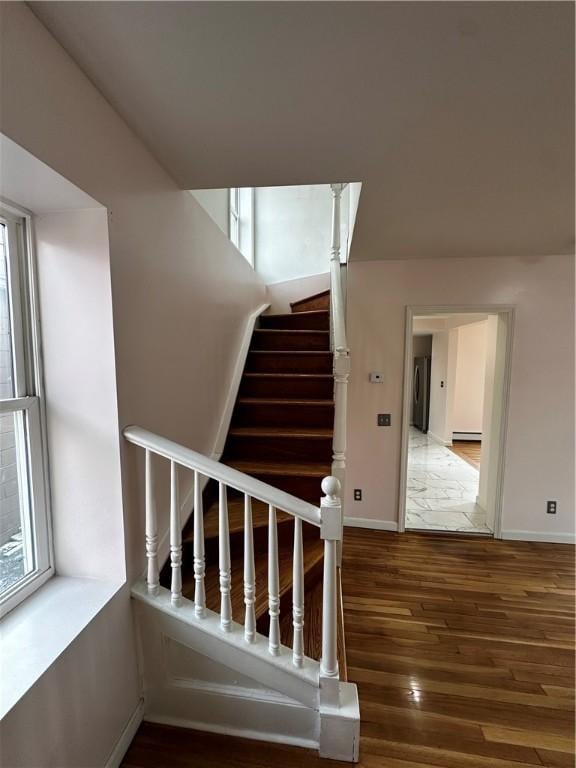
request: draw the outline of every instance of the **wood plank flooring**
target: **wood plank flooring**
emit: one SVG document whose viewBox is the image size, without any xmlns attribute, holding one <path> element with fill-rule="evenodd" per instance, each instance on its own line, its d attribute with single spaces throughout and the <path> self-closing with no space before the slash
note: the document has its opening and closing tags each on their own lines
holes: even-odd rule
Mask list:
<svg viewBox="0 0 576 768">
<path fill-rule="evenodd" d="M 449 450 L 456 454 L 478 470 L 480 470 L 481 448 L 481 441 L 454 441 L 451 447 L 450 445 Z"/>
<path fill-rule="evenodd" d="M 344 549 L 343 586 L 349 680 L 358 683 L 362 718 L 360 765 L 369 768 L 518 768 L 522 766 L 574 767 L 574 547 L 567 545 L 515 542 L 438 535 L 404 534 L 346 529 Z M 157 768 L 203 766 L 235 768 L 277 765 L 281 767 L 347 765 L 319 760 L 315 752 L 144 723 L 125 757 L 124 768 Z"/>
</svg>

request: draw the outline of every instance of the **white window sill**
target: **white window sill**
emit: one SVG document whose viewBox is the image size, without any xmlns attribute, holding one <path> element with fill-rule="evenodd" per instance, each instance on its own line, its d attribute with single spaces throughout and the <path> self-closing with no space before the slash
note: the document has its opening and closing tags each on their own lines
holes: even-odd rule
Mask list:
<svg viewBox="0 0 576 768">
<path fill-rule="evenodd" d="M 0 623 L 1 683 L 0 689 L 0 720 L 4 717 L 29 690 L 120 589 L 123 584 L 103 582 L 87 579 L 54 576 L 33 594 L 3 618 Z"/>
</svg>

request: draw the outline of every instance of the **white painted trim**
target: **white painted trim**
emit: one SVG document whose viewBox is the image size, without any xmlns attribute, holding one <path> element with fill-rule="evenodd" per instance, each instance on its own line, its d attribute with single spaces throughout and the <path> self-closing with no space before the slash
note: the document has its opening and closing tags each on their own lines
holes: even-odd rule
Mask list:
<svg viewBox="0 0 576 768">
<path fill-rule="evenodd" d="M 316 273 L 311 274 L 288 279 L 281 280 L 267 283 L 267 286 L 273 286 L 288 283 L 305 280 L 309 278 L 313 278 L 325 275 L 329 278 L 329 269 L 324 272 Z M 329 289 L 329 287 L 319 292 L 322 293 Z"/>
<path fill-rule="evenodd" d="M 144 720 L 149 722 L 180 727 L 212 733 L 239 737 L 272 743 L 284 744 L 311 749 L 318 749 L 319 745 L 317 741 L 286 735 L 285 734 L 279 735 L 272 733 L 230 726 L 227 724 L 222 726 L 217 724 L 168 716 L 149 715 L 145 715 Z"/>
<path fill-rule="evenodd" d="M 167 685 L 168 689 L 173 688 L 182 689 L 202 694 L 206 694 L 230 698 L 240 699 L 269 704 L 280 704 L 284 706 L 303 708 L 301 703 L 278 692 L 261 688 L 248 688 L 244 686 L 213 682 L 194 679 L 172 677 Z"/>
<path fill-rule="evenodd" d="M 502 394 L 503 402 L 501 426 L 499 440 L 499 459 L 495 515 L 494 520 L 494 538 L 502 538 L 502 516 L 503 488 L 505 461 L 504 463 L 508 422 L 514 325 L 514 315 L 515 309 L 513 305 L 481 305 L 406 306 L 404 371 L 402 419 L 401 458 L 398 518 L 398 532 L 405 533 L 408 450 L 409 427 L 411 416 L 412 380 L 408 372 L 412 370 L 413 346 L 413 320 L 415 315 L 456 313 L 491 314 L 505 315 L 507 324 L 506 352 L 503 390 Z"/>
<path fill-rule="evenodd" d="M 127 441 L 188 469 L 193 470 L 223 483 L 230 488 L 249 494 L 252 498 L 260 500 L 322 529 L 322 533 L 325 534 L 324 525 L 327 520 L 326 513 L 322 514 L 320 508 L 313 505 L 255 478 L 168 439 L 136 426 L 128 426 L 122 432 Z"/>
<path fill-rule="evenodd" d="M 429 437 L 437 443 L 445 447 L 451 447 L 452 445 L 452 441 L 446 441 L 441 438 L 431 431 L 428 431 L 427 434 Z"/>
<path fill-rule="evenodd" d="M 144 717 L 144 700 L 142 697 L 128 721 L 110 756 L 105 764 L 105 768 L 119 768 L 128 749 Z"/>
<path fill-rule="evenodd" d="M 270 303 L 264 303 L 251 313 L 247 319 L 232 375 L 219 426 L 211 454 L 213 459 L 217 461 L 221 458 L 225 445 L 235 404 L 246 362 L 247 357 L 256 323 L 261 314 L 270 307 Z"/>
<path fill-rule="evenodd" d="M 366 518 L 362 518 L 349 516 L 344 516 L 344 526 L 353 527 L 396 532 L 398 531 L 398 524 L 394 521 L 386 521 Z"/>
<path fill-rule="evenodd" d="M 576 533 L 563 533 L 541 532 L 514 530 L 503 530 L 501 533 L 501 538 L 507 540 L 511 540 L 548 543 L 576 544 Z"/>
<path fill-rule="evenodd" d="M 481 442 L 482 438 L 482 432 L 468 432 L 454 431 L 452 436 L 454 440 L 459 441 L 457 440 L 474 441 Z"/>
</svg>

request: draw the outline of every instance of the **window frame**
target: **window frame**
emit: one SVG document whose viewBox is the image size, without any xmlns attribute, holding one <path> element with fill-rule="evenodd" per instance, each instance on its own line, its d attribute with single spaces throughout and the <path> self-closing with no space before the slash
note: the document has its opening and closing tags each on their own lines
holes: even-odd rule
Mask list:
<svg viewBox="0 0 576 768">
<path fill-rule="evenodd" d="M 231 241 L 242 254 L 251 266 L 255 269 L 255 188 L 251 187 L 243 188 L 229 188 L 229 237 Z"/>
<path fill-rule="evenodd" d="M 0 400 L 0 413 L 4 415 L 9 413 L 22 414 L 24 442 L 20 447 L 21 452 L 19 466 L 25 466 L 27 483 L 25 488 L 29 511 L 28 519 L 23 521 L 23 532 L 28 525 L 30 534 L 24 545 L 34 557 L 34 569 L 0 595 L 0 618 L 9 612 L 36 590 L 54 574 L 54 560 L 51 519 L 46 428 L 46 414 L 42 370 L 38 293 L 33 236 L 33 221 L 32 214 L 0 199 L 0 220 L 5 224 L 9 254 L 7 260 L 7 283 L 9 287 L 9 306 L 14 372 L 14 396 Z M 23 481 L 19 477 L 19 493 Z"/>
</svg>

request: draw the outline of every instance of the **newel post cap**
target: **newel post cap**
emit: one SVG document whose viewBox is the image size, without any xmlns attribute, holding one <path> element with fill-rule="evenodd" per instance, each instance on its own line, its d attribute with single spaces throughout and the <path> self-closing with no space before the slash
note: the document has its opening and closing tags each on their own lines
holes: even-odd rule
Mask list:
<svg viewBox="0 0 576 768">
<path fill-rule="evenodd" d="M 342 511 L 340 495 L 341 491 L 341 485 L 339 480 L 333 476 L 328 476 L 322 480 L 321 486 L 322 490 L 325 495 L 321 500 L 321 537 L 326 540 L 336 541 L 341 539 L 342 535 Z"/>
<path fill-rule="evenodd" d="M 341 483 L 335 476 L 327 476 L 322 480 L 321 487 L 323 492 L 329 501 L 331 506 L 336 504 L 340 504 Z"/>
</svg>

